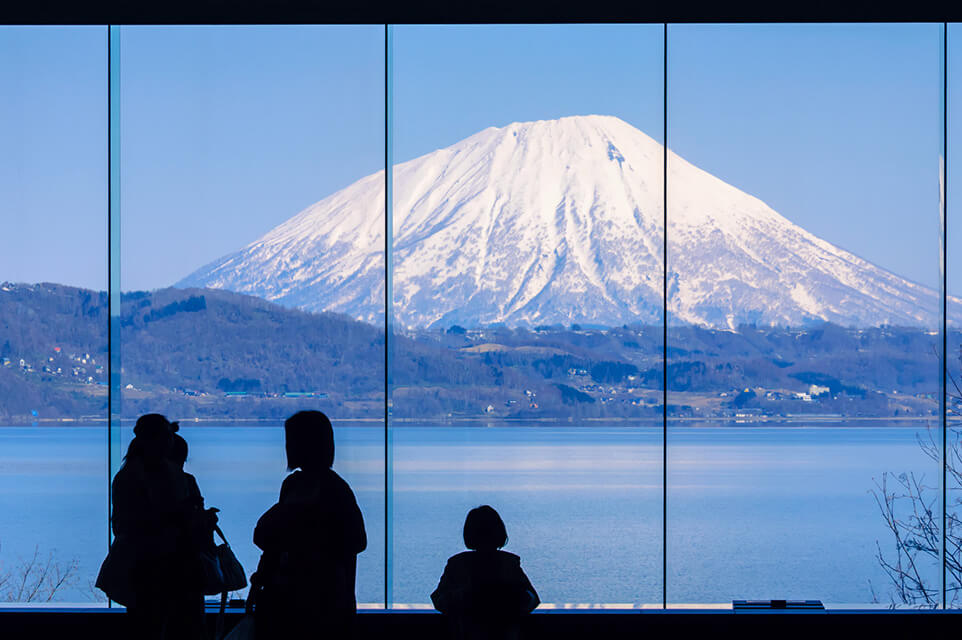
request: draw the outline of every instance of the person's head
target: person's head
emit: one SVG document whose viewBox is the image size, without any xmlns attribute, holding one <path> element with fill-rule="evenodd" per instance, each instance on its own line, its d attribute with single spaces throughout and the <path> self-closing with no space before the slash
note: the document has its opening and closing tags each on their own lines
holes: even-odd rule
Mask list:
<svg viewBox="0 0 962 640">
<path fill-rule="evenodd" d="M 285 421 L 285 441 L 288 470 L 301 469 L 326 469 L 332 467 L 334 459 L 334 447 L 333 428 L 327 416 L 319 411 L 300 411 Z"/>
<path fill-rule="evenodd" d="M 146 414 L 139 417 L 134 428 L 134 436 L 129 445 L 124 461 L 135 458 L 147 463 L 159 462 L 167 457 L 171 442 L 172 436 L 179 428 L 177 423 L 168 421 L 162 414 Z"/>
<path fill-rule="evenodd" d="M 183 469 L 185 463 L 188 456 L 188 445 L 186 440 L 175 432 L 171 437 L 171 441 L 167 456 L 170 461 L 179 468 Z"/>
<path fill-rule="evenodd" d="M 508 538 L 505 526 L 497 511 L 488 505 L 483 505 L 471 510 L 466 517 L 463 530 L 463 537 L 466 548 L 473 550 L 494 550 L 503 547 L 507 542 Z"/>
</svg>

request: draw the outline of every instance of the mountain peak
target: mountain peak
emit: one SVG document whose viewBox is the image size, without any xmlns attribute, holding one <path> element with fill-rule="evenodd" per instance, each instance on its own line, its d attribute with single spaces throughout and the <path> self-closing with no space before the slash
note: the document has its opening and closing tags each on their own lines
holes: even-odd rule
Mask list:
<svg viewBox="0 0 962 640">
<path fill-rule="evenodd" d="M 393 244 L 395 318 L 403 326 L 584 323 L 603 325 L 661 323 L 664 263 L 663 146 L 617 116 L 581 115 L 489 127 L 459 142 L 394 167 Z M 760 201 L 669 152 L 668 308 L 674 320 L 729 329 L 743 323 L 795 325 L 829 320 L 844 325 L 900 324 L 934 326 L 938 316 L 938 294 L 877 267 L 803 230 Z M 240 250 L 202 268 L 177 285 L 225 288 L 313 311 L 337 311 L 374 324 L 384 321 L 384 179 L 381 171 L 319 201 Z"/>
</svg>

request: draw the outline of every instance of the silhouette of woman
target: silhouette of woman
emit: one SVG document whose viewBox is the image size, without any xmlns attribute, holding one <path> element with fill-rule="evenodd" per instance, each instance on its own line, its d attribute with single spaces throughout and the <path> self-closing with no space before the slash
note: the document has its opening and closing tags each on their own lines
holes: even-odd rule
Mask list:
<svg viewBox="0 0 962 640">
<path fill-rule="evenodd" d="M 437 588 L 430 596 L 437 610 L 451 617 L 454 637 L 460 640 L 514 640 L 520 637 L 520 624 L 522 617 L 536 608 L 541 601 L 520 565 L 520 557 L 500 550 L 507 542 L 506 528 L 499 514 L 490 506 L 484 505 L 471 510 L 466 518 L 463 530 L 464 545 L 470 550 L 449 558 Z"/>
<path fill-rule="evenodd" d="M 198 639 L 204 636 L 204 616 L 201 569 L 197 552 L 198 531 L 213 526 L 217 516 L 211 511 L 203 512 L 203 500 L 193 478 L 171 463 L 169 457 L 174 434 L 178 426 L 159 414 L 147 414 L 139 417 L 123 464 L 112 482 L 112 525 L 116 545 L 128 549 L 133 560 L 130 575 L 134 601 L 128 608 L 134 637 L 155 639 L 172 638 Z"/>
<path fill-rule="evenodd" d="M 254 542 L 263 552 L 257 571 L 251 580 L 255 601 L 256 636 L 261 639 L 304 637 L 308 634 L 328 638 L 348 638 L 352 636 L 356 611 L 355 586 L 357 554 L 365 550 L 367 542 L 362 515 L 350 486 L 332 469 L 334 458 L 333 428 L 326 415 L 318 411 L 301 411 L 285 421 L 285 440 L 288 470 L 295 470 L 283 481 L 278 502 L 259 518 L 254 533 Z"/>
</svg>

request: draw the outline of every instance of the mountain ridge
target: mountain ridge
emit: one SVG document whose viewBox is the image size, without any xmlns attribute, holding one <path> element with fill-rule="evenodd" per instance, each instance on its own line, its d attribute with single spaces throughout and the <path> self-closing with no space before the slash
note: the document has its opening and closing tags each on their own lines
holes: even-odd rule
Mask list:
<svg viewBox="0 0 962 640">
<path fill-rule="evenodd" d="M 393 220 L 394 317 L 405 327 L 564 324 L 618 325 L 661 321 L 664 228 L 662 210 L 662 145 L 617 117 L 593 115 L 489 127 L 453 145 L 394 166 Z M 759 199 L 692 165 L 669 150 L 668 311 L 674 321 L 730 330 L 742 323 L 797 326 L 825 320 L 848 326 L 905 325 L 936 326 L 939 315 L 939 293 L 894 274 L 824 240 L 785 219 Z M 203 266 L 176 286 L 225 288 L 311 311 L 336 311 L 370 323 L 384 314 L 384 171 L 363 178 L 307 208 L 240 250 Z M 962 302 L 950 297 L 950 316 L 962 318 Z"/>
</svg>

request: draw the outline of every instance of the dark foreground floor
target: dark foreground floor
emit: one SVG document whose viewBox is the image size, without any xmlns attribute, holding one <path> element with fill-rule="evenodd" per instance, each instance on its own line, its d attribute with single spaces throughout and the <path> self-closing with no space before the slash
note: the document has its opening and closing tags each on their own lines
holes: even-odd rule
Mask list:
<svg viewBox="0 0 962 640">
<path fill-rule="evenodd" d="M 962 631 L 962 612 L 759 612 L 649 610 L 641 612 L 596 612 L 552 611 L 533 614 L 527 622 L 525 638 L 529 640 L 549 639 L 554 640 L 578 639 L 599 640 L 614 638 L 756 638 L 761 639 L 802 638 L 901 639 L 920 638 L 931 639 L 955 637 Z M 82 638 L 100 639 L 127 638 L 124 613 L 117 610 L 28 610 L 0 609 L 0 639 L 7 640 L 77 639 Z M 399 638 L 444 639 L 448 637 L 444 618 L 435 612 L 365 612 L 359 615 L 359 640 Z M 240 613 L 230 613 L 226 626 L 233 626 L 240 618 Z M 209 628 L 213 630 L 214 617 L 211 613 Z"/>
</svg>

